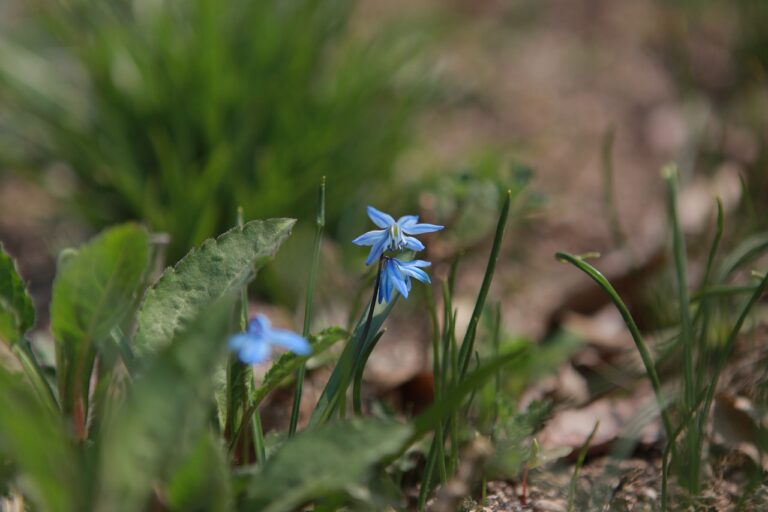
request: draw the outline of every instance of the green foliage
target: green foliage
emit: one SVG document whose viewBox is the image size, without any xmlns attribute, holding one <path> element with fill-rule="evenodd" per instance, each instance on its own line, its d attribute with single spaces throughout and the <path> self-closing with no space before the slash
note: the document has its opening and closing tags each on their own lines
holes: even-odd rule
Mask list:
<svg viewBox="0 0 768 512">
<path fill-rule="evenodd" d="M 236 226 L 214 240 L 208 240 L 199 248 L 193 250 L 173 267 L 166 270 L 156 284 L 149 289 L 139 312 L 137 333 L 134 340 L 137 350 L 142 354 L 157 350 L 169 341 L 193 319 L 203 313 L 219 298 L 240 290 L 255 276 L 254 272 L 272 258 L 283 241 L 289 236 L 295 221 L 290 219 L 273 219 L 264 221 L 251 221 L 240 228 Z"/>
<path fill-rule="evenodd" d="M 0 340 L 10 344 L 17 342 L 34 324 L 35 318 L 35 312 L 33 304 L 25 285 L 18 272 L 15 263 L 0 244 Z"/>
<path fill-rule="evenodd" d="M 253 401 L 258 404 L 272 391 L 282 384 L 302 365 L 308 360 L 310 356 L 302 357 L 289 352 L 282 355 L 273 364 L 269 370 L 265 375 L 262 382 L 254 391 L 252 398 Z M 350 335 L 345 330 L 338 328 L 328 328 L 314 336 L 310 336 L 309 340 L 312 346 L 312 357 L 320 354 L 332 346 L 339 341 L 348 337 Z"/>
<path fill-rule="evenodd" d="M 153 2 L 78 0 L 71 2 L 35 2 L 0 37 L 0 94 L 10 114 L 1 131 L 0 160 L 16 159 L 42 169 L 52 161 L 67 163 L 78 179 L 74 205 L 98 225 L 141 217 L 154 229 L 172 234 L 169 256 L 175 261 L 191 246 L 230 226 L 235 205 L 242 205 L 248 219 L 289 213 L 303 219 L 312 215 L 315 185 L 324 174 L 336 184 L 328 198 L 328 220 L 332 227 L 350 206 L 358 206 L 361 188 L 386 186 L 395 157 L 408 141 L 408 124 L 420 92 L 403 73 L 406 64 L 415 61 L 424 31 L 387 30 L 364 37 L 347 29 L 355 0 L 291 0 L 269 1 L 231 0 L 158 1 Z"/>
<path fill-rule="evenodd" d="M 552 402 L 532 401 L 524 411 L 517 411 L 508 403 L 499 404 L 499 418 L 492 432 L 492 437 L 496 450 L 489 463 L 491 475 L 495 478 L 509 479 L 515 477 L 523 466 L 536 467 L 546 462 L 539 451 L 537 444 L 532 440 L 532 436 L 542 429 L 546 421 L 552 416 Z"/>
<path fill-rule="evenodd" d="M 298 435 L 280 448 L 262 470 L 253 475 L 247 487 L 247 496 L 240 510 L 247 511 L 272 512 L 289 511 L 311 500 L 342 491 L 350 491 L 354 486 L 367 483 L 376 465 L 386 458 L 396 454 L 404 448 L 412 433 L 411 427 L 403 424 L 373 420 L 353 420 L 346 422 L 329 423 Z"/>
<path fill-rule="evenodd" d="M 370 328 L 366 330 L 366 325 L 367 310 L 363 313 L 351 335 L 317 403 L 310 420 L 310 425 L 318 425 L 330 419 L 332 415 L 343 400 L 353 377 L 364 363 L 363 355 L 370 352 L 378 338 L 376 334 L 379 330 L 397 302 L 397 296 L 391 302 L 375 306 Z"/>
<path fill-rule="evenodd" d="M 22 477 L 17 480 L 21 488 L 41 510 L 75 512 L 82 510 L 84 482 L 77 455 L 67 435 L 61 418 L 53 415 L 37 398 L 19 375 L 9 373 L 0 365 L 0 452 L 0 460 L 11 461 Z"/>
<path fill-rule="evenodd" d="M 154 485 L 167 479 L 171 471 L 190 457 L 200 456 L 195 449 L 206 428 L 214 385 L 212 377 L 214 370 L 221 360 L 226 347 L 226 334 L 231 331 L 231 313 L 234 302 L 233 294 L 222 299 L 202 312 L 153 357 L 145 371 L 137 378 L 124 402 L 108 419 L 100 445 L 100 474 L 96 510 L 130 511 L 143 509 Z"/>
<path fill-rule="evenodd" d="M 171 509 L 181 511 L 220 512 L 232 510 L 233 499 L 230 478 L 230 473 L 224 448 L 219 441 L 210 432 L 206 432 L 199 439 L 189 454 L 188 458 L 174 471 L 168 485 L 167 494 L 167 499 Z"/>
<path fill-rule="evenodd" d="M 97 346 L 106 340 L 113 328 L 118 327 L 130 316 L 138 293 L 143 282 L 149 259 L 149 245 L 147 232 L 137 224 L 127 224 L 106 230 L 61 264 L 53 288 L 53 296 L 51 306 L 51 328 L 56 344 L 57 374 L 61 403 L 65 414 L 75 415 L 75 428 L 84 430 L 87 413 L 88 385 Z"/>
<path fill-rule="evenodd" d="M 733 274 L 765 252 L 766 235 L 759 235 L 747 240 L 723 258 L 719 267 L 715 267 L 724 224 L 722 205 L 717 201 L 717 220 L 715 232 L 707 257 L 703 279 L 697 294 L 689 294 L 686 261 L 688 256 L 680 224 L 677 202 L 677 173 L 674 166 L 667 166 L 663 171 L 668 193 L 668 221 L 672 237 L 672 248 L 679 306 L 672 346 L 662 357 L 680 357 L 683 368 L 683 391 L 680 396 L 664 392 L 657 368 L 657 362 L 626 305 L 610 282 L 594 267 L 581 257 L 559 252 L 556 257 L 577 267 L 591 278 L 604 290 L 620 313 L 636 345 L 654 392 L 667 437 L 662 464 L 662 505 L 666 508 L 668 501 L 668 471 L 670 467 L 675 471 L 678 481 L 692 496 L 697 496 L 701 490 L 702 460 L 705 439 L 703 435 L 720 378 L 744 324 L 755 305 L 768 287 L 768 275 L 761 274 L 759 281 L 745 286 L 731 286 L 730 281 Z M 725 328 L 716 328 L 713 324 L 718 317 L 732 319 L 732 323 Z M 746 292 L 749 298 L 741 301 L 734 300 Z"/>
</svg>

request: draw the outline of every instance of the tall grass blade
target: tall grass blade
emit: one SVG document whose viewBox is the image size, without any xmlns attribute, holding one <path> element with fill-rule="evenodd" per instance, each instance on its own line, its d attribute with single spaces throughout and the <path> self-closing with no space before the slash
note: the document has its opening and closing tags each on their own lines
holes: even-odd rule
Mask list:
<svg viewBox="0 0 768 512">
<path fill-rule="evenodd" d="M 319 207 L 316 222 L 316 231 L 308 281 L 304 315 L 303 336 L 308 339 L 310 333 L 312 309 L 315 289 L 320 260 L 320 249 L 325 222 L 325 196 L 326 180 L 323 176 L 319 190 Z M 303 363 L 297 371 L 296 380 L 296 384 L 289 428 L 289 437 L 294 435 L 297 427 L 303 390 L 303 385 L 305 377 L 306 367 Z"/>
<path fill-rule="evenodd" d="M 600 422 L 598 420 L 584 443 L 580 449 L 574 467 L 569 486 L 567 511 L 571 512 L 573 511 L 574 503 L 577 489 L 578 475 L 583 465 L 590 446 L 594 437 L 598 430 Z"/>
<path fill-rule="evenodd" d="M 511 202 L 512 194 L 511 190 L 507 190 L 505 198 L 499 218 L 493 243 L 486 268 L 484 277 L 473 312 L 458 355 L 459 364 L 460 378 L 463 378 L 467 372 L 474 349 L 474 344 L 477 328 L 485 303 L 487 296 L 493 277 L 498 256 L 500 251 Z"/>
<path fill-rule="evenodd" d="M 569 253 L 558 252 L 555 256 L 558 260 L 572 264 L 591 278 L 605 291 L 619 312 L 632 337 L 654 391 L 660 409 L 660 413 L 665 430 L 668 435 L 673 431 L 662 392 L 661 383 L 656 370 L 653 358 L 628 308 L 611 284 L 597 269 L 582 259 Z"/>
<path fill-rule="evenodd" d="M 693 333 L 690 311 L 690 302 L 688 294 L 687 274 L 686 265 L 687 257 L 685 241 L 678 215 L 678 171 L 674 165 L 668 165 L 661 171 L 667 186 L 667 213 L 672 232 L 676 282 L 678 295 L 679 322 L 680 326 L 679 341 L 683 348 L 684 390 L 683 394 L 685 410 L 689 413 L 693 411 L 698 381 L 694 373 L 695 360 Z M 699 434 L 697 429 L 689 429 L 685 439 L 688 463 L 685 467 L 688 476 L 682 481 L 694 493 L 698 493 L 699 483 L 700 451 Z"/>
</svg>

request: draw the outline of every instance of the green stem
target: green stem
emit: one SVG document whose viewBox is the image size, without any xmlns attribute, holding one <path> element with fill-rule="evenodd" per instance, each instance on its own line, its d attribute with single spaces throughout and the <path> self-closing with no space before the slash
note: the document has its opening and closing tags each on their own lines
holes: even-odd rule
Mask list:
<svg viewBox="0 0 768 512">
<path fill-rule="evenodd" d="M 47 409 L 55 415 L 59 415 L 59 405 L 54 393 L 26 339 L 23 339 L 12 346 L 12 351 L 20 363 L 27 377 L 40 401 L 45 404 Z"/>
<path fill-rule="evenodd" d="M 256 455 L 256 459 L 259 465 L 262 467 L 266 460 L 265 443 L 261 421 L 260 414 L 257 409 L 251 417 L 252 419 L 252 428 L 254 436 L 254 447 Z"/>
<path fill-rule="evenodd" d="M 319 190 L 319 209 L 316 221 L 316 232 L 309 276 L 304 315 L 303 335 L 306 340 L 310 334 L 313 300 L 319 266 L 320 254 L 320 249 L 325 222 L 325 177 L 323 176 Z M 289 437 L 294 436 L 297 428 L 306 370 L 306 363 L 303 363 L 296 372 L 296 385 L 289 429 Z"/>
<path fill-rule="evenodd" d="M 341 384 L 331 402 L 325 412 L 324 419 L 330 418 L 337 407 L 341 407 L 340 412 L 343 416 L 346 405 L 346 393 L 352 379 L 361 354 L 366 351 L 366 342 L 369 334 L 373 319 L 378 292 L 381 284 L 381 276 L 384 261 L 386 257 L 382 255 L 379 260 L 376 278 L 370 305 L 362 334 L 354 351 L 348 353 L 350 357 L 346 357 L 342 356 L 343 361 L 339 362 L 344 366 L 341 373 L 342 377 Z M 376 343 L 371 343 L 368 351 L 372 351 L 373 347 Z"/>
</svg>

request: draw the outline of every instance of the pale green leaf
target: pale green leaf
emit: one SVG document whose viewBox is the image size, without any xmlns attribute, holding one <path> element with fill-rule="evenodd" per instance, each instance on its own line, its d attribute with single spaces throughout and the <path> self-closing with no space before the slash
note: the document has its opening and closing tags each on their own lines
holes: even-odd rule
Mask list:
<svg viewBox="0 0 768 512">
<path fill-rule="evenodd" d="M 256 270 L 273 257 L 281 244 L 289 236 L 295 220 L 289 219 L 270 219 L 262 221 L 257 220 L 232 229 L 215 239 L 210 239 L 191 251 L 173 267 L 166 270 L 156 284 L 150 288 L 140 309 L 138 330 L 134 341 L 138 354 L 144 354 L 154 351 L 168 343 L 188 323 L 206 310 L 218 299 L 234 291 L 239 291 L 253 277 Z"/>
<path fill-rule="evenodd" d="M 82 395 L 89 376 L 95 345 L 107 339 L 111 330 L 127 318 L 141 288 L 149 259 L 149 244 L 148 233 L 139 225 L 130 223 L 108 229 L 83 246 L 75 253 L 61 262 L 53 288 L 51 308 L 51 329 L 56 342 L 57 372 L 62 403 L 65 412 L 70 413 L 76 396 Z"/>
</svg>

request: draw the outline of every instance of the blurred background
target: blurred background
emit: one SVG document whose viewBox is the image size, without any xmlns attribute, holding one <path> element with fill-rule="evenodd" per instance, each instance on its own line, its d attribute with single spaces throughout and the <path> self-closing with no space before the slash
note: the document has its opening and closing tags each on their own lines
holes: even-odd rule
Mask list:
<svg viewBox="0 0 768 512">
<path fill-rule="evenodd" d="M 460 258 L 453 304 L 458 308 L 457 332 L 463 332 L 484 273 L 502 194 L 510 189 L 515 201 L 486 312 L 500 312 L 502 327 L 495 331 L 493 313 L 482 320 L 478 347 L 483 356 L 492 351 L 490 332 L 502 348 L 523 340 L 538 347 L 529 368 L 504 380 L 510 408 L 523 408 L 543 398 L 554 404 L 551 420 L 538 438 L 544 450 L 566 446 L 577 451 L 598 418 L 602 427 L 593 444 L 603 452 L 637 416 L 652 416 L 644 406 L 650 395 L 624 324 L 601 291 L 578 271 L 553 259 L 555 251 L 602 253 L 595 265 L 612 280 L 650 341 L 664 341 L 677 318 L 661 166 L 675 161 L 681 174 L 680 216 L 688 242 L 691 284 L 700 278 L 714 230 L 714 196 L 721 197 L 727 224 L 721 255 L 768 224 L 768 0 L 0 0 L 0 241 L 18 261 L 40 311 L 38 329 L 46 332 L 48 303 L 59 251 L 79 244 L 109 224 L 136 219 L 155 231 L 171 265 L 193 246 L 234 226 L 240 205 L 246 218 L 298 217 L 294 233 L 252 288 L 253 309 L 267 309 L 278 325 L 297 326 L 307 279 L 321 176 L 327 176 L 327 219 L 316 305 L 315 327 L 352 324 L 367 300 L 372 276 L 363 264 L 368 251 L 349 242 L 372 227 L 364 211 L 369 204 L 397 216 L 412 213 L 448 229 L 425 237 L 437 304 L 453 262 Z M 432 399 L 429 353 L 430 326 L 421 292 L 400 303 L 366 369 L 366 393 L 387 396 L 395 409 L 418 410 Z M 727 418 L 743 419 L 733 405 L 744 398 L 756 403 L 754 418 L 768 415 L 768 346 L 762 329 L 736 351 L 714 413 L 715 434 L 726 448 L 763 446 L 743 455 L 763 464 L 767 444 L 735 432 Z M 271 396 L 263 412 L 267 431 L 286 423 L 292 393 L 288 388 Z M 659 473 L 646 461 L 631 461 L 632 481 L 654 493 Z M 681 362 L 674 353 L 659 363 L 661 377 L 674 383 Z M 738 465 L 715 471 L 714 496 L 728 496 L 727 481 Z M 316 398 L 327 375 L 320 361 L 304 391 Z M 661 435 L 658 424 L 635 435 L 650 453 Z M 477 398 L 497 415 L 498 396 Z M 567 489 L 569 469 L 561 484 L 546 474 L 547 485 Z M 515 479 L 517 469 L 500 474 Z"/>
<path fill-rule="evenodd" d="M 763 0 L 550 0 L 187 0 L 3 0 L 0 4 L 0 240 L 17 259 L 41 310 L 45 311 L 59 250 L 79 243 L 108 224 L 135 219 L 168 236 L 167 263 L 174 263 L 192 246 L 233 226 L 240 205 L 247 219 L 286 216 L 300 219 L 293 237 L 258 281 L 256 297 L 293 311 L 304 291 L 320 178 L 327 175 L 328 199 L 318 324 L 343 323 L 366 283 L 362 262 L 367 252 L 348 242 L 370 226 L 363 210 L 368 203 L 393 214 L 416 213 L 449 229 L 427 242 L 436 277 L 445 277 L 455 254 L 463 254 L 456 299 L 461 314 L 467 314 L 480 283 L 501 192 L 511 188 L 515 198 L 511 226 L 491 296 L 502 304 L 505 331 L 535 340 L 549 336 L 567 312 L 585 314 L 600 309 L 583 290 L 584 279 L 552 258 L 556 250 L 603 252 L 608 275 L 640 278 L 664 291 L 664 280 L 636 270 L 651 268 L 665 243 L 663 185 L 658 171 L 665 162 L 676 161 L 683 176 L 685 228 L 693 238 L 711 233 L 712 196 L 720 194 L 732 221 L 728 237 L 737 238 L 766 226 L 766 146 L 768 115 L 768 4 Z M 422 369 L 427 356 L 400 348 L 394 364 L 402 381 Z M 636 298 L 651 315 L 663 316 L 663 307 L 641 287 Z M 404 332 L 397 339 L 424 338 L 424 333 Z"/>
</svg>

